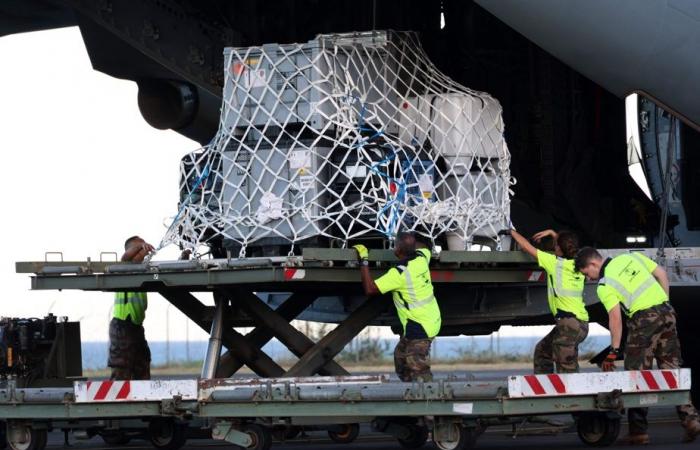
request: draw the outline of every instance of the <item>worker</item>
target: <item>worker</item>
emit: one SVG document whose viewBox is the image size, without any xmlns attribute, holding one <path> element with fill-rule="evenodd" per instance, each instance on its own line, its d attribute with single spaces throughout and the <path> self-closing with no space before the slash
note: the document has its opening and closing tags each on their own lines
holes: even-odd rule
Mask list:
<svg viewBox="0 0 700 450">
<path fill-rule="evenodd" d="M 430 349 L 433 338 L 439 333 L 441 326 L 441 316 L 439 307 L 433 291 L 429 266 L 431 252 L 423 243 L 417 243 L 414 233 L 402 232 L 396 236 L 394 252 L 399 262 L 376 281 L 372 279 L 369 271 L 368 250 L 364 245 L 355 245 L 359 258 L 362 283 L 366 296 L 373 296 L 391 292 L 403 333 L 394 351 L 395 372 L 402 381 L 433 381 L 430 366 Z"/>
<path fill-rule="evenodd" d="M 625 312 L 628 332 L 625 348 L 624 370 L 642 370 L 651 369 L 655 358 L 659 369 L 676 369 L 682 365 L 679 339 L 677 333 L 675 312 L 669 301 L 669 281 L 666 271 L 652 260 L 641 253 L 628 253 L 605 259 L 594 248 L 585 247 L 578 252 L 575 262 L 577 269 L 592 280 L 598 280 L 597 294 L 608 313 L 611 342 L 610 352 L 602 363 L 602 370 L 607 371 L 615 370 L 615 360 L 619 357 L 622 334 L 622 312 Z M 647 408 L 629 408 L 628 412 L 629 432 L 627 439 L 630 444 L 649 444 L 647 413 Z M 692 442 L 700 433 L 700 422 L 697 411 L 692 404 L 677 406 L 677 412 L 685 431 L 684 442 Z"/>
<path fill-rule="evenodd" d="M 552 230 L 545 230 L 535 234 L 532 239 L 536 242 L 551 237 L 554 244 L 554 254 L 537 249 L 525 238 L 515 230 L 511 230 L 510 234 L 524 252 L 530 254 L 547 274 L 547 287 L 549 308 L 555 319 L 555 328 L 536 344 L 533 358 L 535 374 L 553 373 L 555 369 L 559 373 L 574 373 L 579 371 L 578 355 L 580 343 L 587 337 L 589 316 L 586 310 L 582 295 L 586 278 L 575 270 L 574 258 L 578 249 L 578 238 L 575 233 L 564 231 L 557 233 Z"/>
<path fill-rule="evenodd" d="M 113 317 L 110 323 L 109 330 L 110 345 L 108 366 L 112 369 L 111 378 L 121 380 L 137 380 L 150 379 L 150 366 L 151 356 L 144 332 L 143 323 L 147 306 L 147 296 L 145 292 L 117 292 L 115 295 Z M 120 260 L 126 262 L 141 263 L 148 254 L 154 250 L 153 246 L 138 236 L 132 236 L 125 241 L 125 251 Z"/>
</svg>

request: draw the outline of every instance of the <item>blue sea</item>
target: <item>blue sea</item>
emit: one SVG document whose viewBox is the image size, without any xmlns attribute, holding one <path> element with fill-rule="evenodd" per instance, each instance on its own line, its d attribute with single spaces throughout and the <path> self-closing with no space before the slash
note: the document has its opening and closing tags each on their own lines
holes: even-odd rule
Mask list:
<svg viewBox="0 0 700 450">
<path fill-rule="evenodd" d="M 434 341 L 431 356 L 435 360 L 439 359 L 443 360 L 456 359 L 469 354 L 475 355 L 516 356 L 524 356 L 531 355 L 536 344 L 541 337 L 501 337 L 494 336 L 475 336 L 439 337 Z M 175 363 L 184 363 L 190 361 L 202 361 L 205 355 L 208 341 L 169 341 L 153 341 L 149 343 L 152 355 L 152 365 L 159 366 Z M 105 368 L 107 363 L 108 347 L 108 342 L 82 342 L 82 349 L 83 369 L 92 370 Z M 580 353 L 603 350 L 609 343 L 609 336 L 601 335 L 594 335 L 588 337 L 580 346 Z M 271 340 L 263 349 L 270 357 L 276 360 L 292 359 L 293 355 L 278 340 Z M 398 338 L 378 339 L 376 344 L 386 356 L 390 357 Z M 352 352 L 363 345 L 359 338 L 346 346 L 345 352 Z"/>
</svg>

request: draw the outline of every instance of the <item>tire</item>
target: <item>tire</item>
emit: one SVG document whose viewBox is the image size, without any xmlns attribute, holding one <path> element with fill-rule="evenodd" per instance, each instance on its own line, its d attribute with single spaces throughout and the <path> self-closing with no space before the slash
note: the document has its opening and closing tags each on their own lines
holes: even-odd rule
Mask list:
<svg viewBox="0 0 700 450">
<path fill-rule="evenodd" d="M 4 450 L 7 446 L 7 445 L 6 422 L 2 421 L 0 421 L 0 450 Z"/>
<path fill-rule="evenodd" d="M 22 441 L 14 442 L 8 439 L 7 443 L 10 449 L 15 450 L 44 450 L 47 444 L 47 429 L 36 429 L 26 426 L 28 427 L 22 427 Z"/>
<path fill-rule="evenodd" d="M 274 426 L 272 429 L 272 436 L 275 441 L 284 442 L 296 438 L 301 432 L 301 428 L 298 426 L 286 426 Z"/>
<path fill-rule="evenodd" d="M 410 449 L 415 449 L 423 447 L 426 443 L 429 437 L 429 431 L 426 427 L 417 425 L 407 425 L 410 430 L 410 436 L 404 439 L 398 438 L 398 442 L 403 448 Z"/>
<path fill-rule="evenodd" d="M 100 433 L 100 437 L 102 438 L 106 445 L 111 446 L 122 446 L 128 444 L 132 439 L 123 432 L 119 431 L 112 431 L 110 432 L 106 432 Z"/>
<path fill-rule="evenodd" d="M 594 413 L 583 413 L 578 417 L 577 424 L 577 433 L 581 441 L 587 445 L 597 447 L 604 447 L 612 445 L 617 439 L 619 435 L 621 427 L 621 417 L 612 417 L 605 413 Z"/>
<path fill-rule="evenodd" d="M 347 444 L 351 443 L 355 441 L 359 435 L 360 429 L 359 424 L 354 423 L 352 424 L 345 424 L 339 426 L 340 430 L 328 430 L 328 435 L 330 439 L 337 443 L 343 444 Z"/>
<path fill-rule="evenodd" d="M 434 436 L 433 442 L 436 448 L 440 450 L 460 450 L 473 449 L 476 443 L 477 430 L 471 428 L 467 428 L 457 423 L 453 423 L 448 425 L 451 429 L 451 434 L 454 439 L 446 440 L 441 440 Z"/>
<path fill-rule="evenodd" d="M 179 450 L 186 442 L 186 425 L 174 421 L 170 419 L 157 418 L 150 421 L 148 428 L 148 434 L 151 444 L 156 448 L 162 450 Z"/>
<path fill-rule="evenodd" d="M 269 428 L 254 423 L 250 423 L 243 426 L 241 431 L 248 434 L 251 438 L 253 442 L 247 449 L 254 450 L 270 450 L 272 443 L 272 433 Z"/>
</svg>

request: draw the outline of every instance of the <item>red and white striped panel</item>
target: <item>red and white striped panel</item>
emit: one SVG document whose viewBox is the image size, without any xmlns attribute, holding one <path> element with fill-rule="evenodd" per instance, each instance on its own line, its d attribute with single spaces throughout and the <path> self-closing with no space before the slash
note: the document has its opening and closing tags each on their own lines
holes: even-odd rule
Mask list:
<svg viewBox="0 0 700 450">
<path fill-rule="evenodd" d="M 582 373 L 572 374 L 552 374 L 513 376 L 509 378 L 508 383 L 509 396 L 514 398 L 596 394 L 611 391 L 618 389 L 627 393 L 664 391 L 673 390 L 689 390 L 691 386 L 690 375 L 690 369 L 675 369 L 671 370 L 656 370 Z"/>
<path fill-rule="evenodd" d="M 198 381 L 194 380 L 140 380 L 124 381 L 114 380 L 92 381 L 81 381 L 73 383 L 76 402 L 110 402 L 133 401 L 159 401 L 177 396 L 181 396 L 183 400 L 197 400 Z"/>
<path fill-rule="evenodd" d="M 528 274 L 528 281 L 535 282 L 542 282 L 546 279 L 544 271 L 530 271 Z"/>
<path fill-rule="evenodd" d="M 291 268 L 286 268 L 284 271 L 284 277 L 285 281 L 298 280 L 303 279 L 305 276 L 305 270 L 303 269 Z"/>
</svg>

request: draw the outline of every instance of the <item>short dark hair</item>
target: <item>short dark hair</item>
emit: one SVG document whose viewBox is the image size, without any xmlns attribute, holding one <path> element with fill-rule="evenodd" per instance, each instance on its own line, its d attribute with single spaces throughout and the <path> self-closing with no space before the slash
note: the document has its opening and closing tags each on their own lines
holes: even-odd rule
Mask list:
<svg viewBox="0 0 700 450">
<path fill-rule="evenodd" d="M 135 235 L 130 237 L 124 242 L 124 246 L 125 250 L 128 250 L 129 247 L 132 242 L 138 239 L 143 239 L 139 237 L 141 236 Z"/>
<path fill-rule="evenodd" d="M 592 260 L 597 259 L 602 259 L 602 255 L 593 247 L 583 247 L 576 253 L 575 260 L 575 268 L 580 271 L 584 267 L 588 265 Z"/>
<path fill-rule="evenodd" d="M 408 256 L 414 254 L 416 250 L 416 235 L 412 232 L 399 232 L 396 237 L 395 245 L 398 250 L 404 255 Z"/>
<path fill-rule="evenodd" d="M 579 241 L 578 236 L 574 232 L 566 230 L 558 232 L 557 240 L 557 244 L 561 250 L 564 257 L 568 259 L 574 259 L 579 249 Z"/>
</svg>

